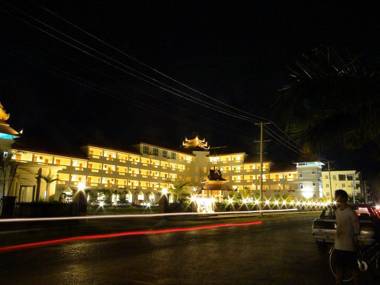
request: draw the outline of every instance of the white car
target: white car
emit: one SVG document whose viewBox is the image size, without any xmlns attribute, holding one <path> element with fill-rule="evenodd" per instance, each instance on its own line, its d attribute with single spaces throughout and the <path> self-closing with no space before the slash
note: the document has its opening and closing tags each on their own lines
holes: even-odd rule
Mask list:
<svg viewBox="0 0 380 285">
<path fill-rule="evenodd" d="M 318 244 L 333 243 L 335 238 L 336 231 L 335 208 L 330 207 L 323 210 L 319 218 L 314 220 L 312 226 L 312 234 L 315 240 Z M 371 211 L 371 207 L 367 206 L 356 206 L 354 209 L 357 214 L 359 218 L 360 226 L 360 233 L 358 239 L 360 244 L 365 246 L 372 244 L 376 241 L 375 236 L 375 223 L 380 223 L 378 216 Z"/>
</svg>

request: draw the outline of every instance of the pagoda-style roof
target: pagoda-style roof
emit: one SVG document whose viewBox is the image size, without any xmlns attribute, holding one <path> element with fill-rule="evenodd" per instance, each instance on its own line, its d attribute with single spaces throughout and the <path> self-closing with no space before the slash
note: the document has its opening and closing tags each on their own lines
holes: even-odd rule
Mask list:
<svg viewBox="0 0 380 285">
<path fill-rule="evenodd" d="M 14 136 L 19 136 L 19 133 L 15 130 L 9 126 L 10 125 L 5 122 L 0 120 L 0 133 L 9 135 Z"/>
<path fill-rule="evenodd" d="M 183 147 L 187 149 L 194 149 L 205 150 L 209 150 L 210 148 L 210 147 L 205 139 L 199 139 L 199 138 L 197 135 L 196 137 L 192 139 L 187 139 L 186 137 L 182 144 Z"/>
<path fill-rule="evenodd" d="M 6 113 L 6 112 L 2 104 L 0 102 L 0 139 L 4 139 L 11 140 L 14 138 L 19 136 L 20 134 L 10 126 L 7 122 L 10 116 L 10 114 Z"/>
</svg>

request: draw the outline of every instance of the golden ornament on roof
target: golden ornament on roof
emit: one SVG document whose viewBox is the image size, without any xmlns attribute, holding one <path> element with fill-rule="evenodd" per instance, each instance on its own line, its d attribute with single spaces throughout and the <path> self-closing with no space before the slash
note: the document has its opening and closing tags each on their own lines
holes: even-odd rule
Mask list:
<svg viewBox="0 0 380 285">
<path fill-rule="evenodd" d="M 1 103 L 0 101 L 0 120 L 5 121 L 7 121 L 9 119 L 10 115 L 11 114 L 6 113 L 6 112 L 2 104 Z"/>
<path fill-rule="evenodd" d="M 205 139 L 199 139 L 199 137 L 198 136 L 194 137 L 196 138 L 190 139 L 185 138 L 184 142 L 182 144 L 183 147 L 186 148 L 198 148 L 206 150 L 209 150 L 210 148 L 210 147 L 206 141 Z"/>
</svg>

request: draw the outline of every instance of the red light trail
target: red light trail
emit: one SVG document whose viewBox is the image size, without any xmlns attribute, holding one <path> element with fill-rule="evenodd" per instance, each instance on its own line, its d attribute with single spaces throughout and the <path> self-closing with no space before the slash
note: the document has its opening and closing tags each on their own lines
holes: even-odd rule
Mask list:
<svg viewBox="0 0 380 285">
<path fill-rule="evenodd" d="M 20 244 L 0 247 L 0 253 L 13 251 L 31 248 L 38 247 L 54 245 L 78 241 L 84 241 L 101 239 L 105 239 L 129 236 L 151 235 L 184 232 L 215 229 L 229 227 L 243 227 L 262 224 L 262 221 L 251 221 L 253 222 L 233 223 L 229 223 L 206 225 L 190 227 L 172 228 L 152 230 L 148 230 L 130 231 L 115 233 L 101 234 L 87 235 L 71 237 L 50 240 L 34 242 Z"/>
</svg>

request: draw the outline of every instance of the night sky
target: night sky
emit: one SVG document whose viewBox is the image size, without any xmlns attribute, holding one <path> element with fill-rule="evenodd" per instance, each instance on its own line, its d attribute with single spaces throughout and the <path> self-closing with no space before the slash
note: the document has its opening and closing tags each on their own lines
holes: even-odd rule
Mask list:
<svg viewBox="0 0 380 285">
<path fill-rule="evenodd" d="M 105 46 L 48 13 L 47 8 L 130 55 L 191 86 L 229 104 L 268 118 L 274 118 L 272 106 L 278 95 L 278 90 L 288 82 L 288 67 L 303 53 L 320 46 L 344 47 L 359 52 L 370 53 L 379 49 L 377 11 L 374 7 L 350 6 L 346 4 L 333 7 L 330 2 L 313 4 L 308 1 L 290 6 L 288 1 L 256 1 L 255 5 L 236 1 L 223 4 L 217 1 L 99 1 L 37 1 L 27 2 L 11 1 L 11 6 L 1 1 L 0 10 L 1 43 L 0 48 L 0 100 L 11 114 L 10 124 L 17 129 L 25 129 L 20 143 L 41 150 L 76 153 L 83 144 L 95 144 L 122 148 L 140 141 L 172 147 L 178 147 L 185 136 L 196 134 L 206 138 L 212 146 L 227 146 L 232 150 L 242 150 L 256 156 L 256 148 L 253 142 L 258 136 L 258 129 L 251 124 L 212 111 L 174 96 L 138 80 L 35 29 L 23 21 L 27 20 L 45 29 L 36 19 L 139 71 L 183 90 L 194 96 L 199 95 L 162 78 L 128 58 Z M 275 161 L 298 159 L 294 154 L 272 142 L 267 150 L 267 157 Z"/>
</svg>

